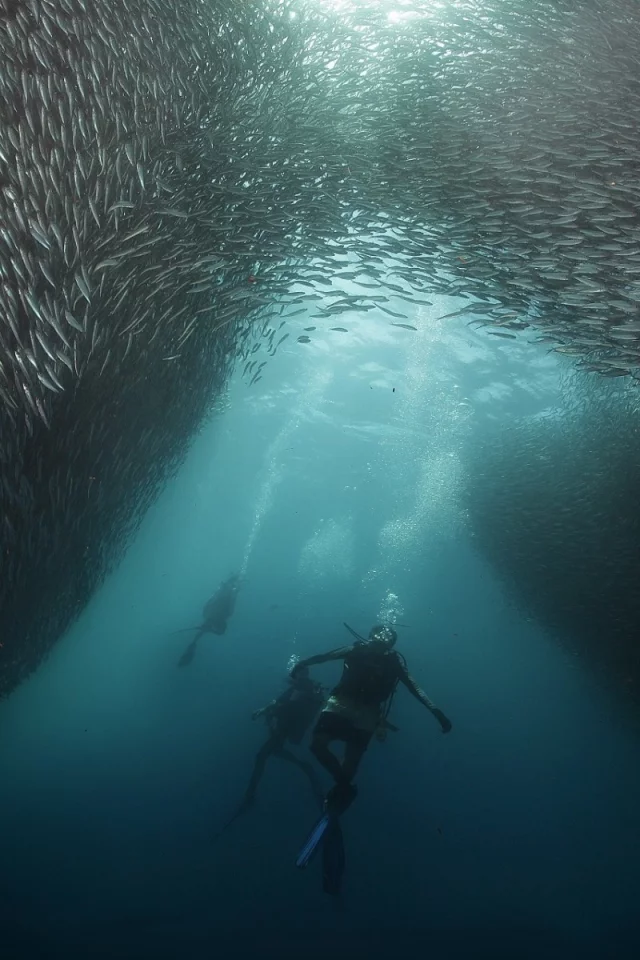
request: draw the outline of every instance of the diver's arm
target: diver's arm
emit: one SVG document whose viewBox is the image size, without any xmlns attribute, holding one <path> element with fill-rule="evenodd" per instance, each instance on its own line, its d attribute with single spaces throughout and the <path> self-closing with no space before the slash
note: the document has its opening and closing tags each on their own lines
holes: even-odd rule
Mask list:
<svg viewBox="0 0 640 960">
<path fill-rule="evenodd" d="M 351 651 L 353 647 L 349 646 L 330 651 L 326 653 L 313 656 L 303 660 L 299 661 L 295 665 L 291 671 L 290 676 L 295 677 L 297 672 L 301 669 L 307 667 L 335 660 L 343 660 Z"/>
<path fill-rule="evenodd" d="M 252 719 L 255 720 L 263 716 L 273 713 L 277 705 L 277 701 L 273 700 L 268 704 L 264 707 L 257 710 L 252 713 Z"/>
<path fill-rule="evenodd" d="M 439 722 L 443 733 L 449 732 L 452 728 L 452 724 L 442 711 L 438 708 L 434 704 L 411 676 L 405 667 L 401 663 L 400 668 L 399 679 L 414 697 L 426 707 Z"/>
<path fill-rule="evenodd" d="M 293 688 L 288 688 L 276 699 L 272 700 L 267 706 L 255 711 L 252 715 L 252 719 L 256 719 L 267 714 L 273 713 L 279 705 L 288 702 L 291 698 L 294 692 Z"/>
<path fill-rule="evenodd" d="M 275 705 L 275 701 L 273 701 L 264 707 L 257 710 L 252 713 L 252 719 L 255 720 L 264 715 L 272 710 Z"/>
</svg>

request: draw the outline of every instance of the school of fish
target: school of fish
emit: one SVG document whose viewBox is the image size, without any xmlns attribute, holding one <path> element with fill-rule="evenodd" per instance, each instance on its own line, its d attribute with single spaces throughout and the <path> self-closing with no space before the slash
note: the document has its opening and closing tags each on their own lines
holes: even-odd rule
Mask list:
<svg viewBox="0 0 640 960">
<path fill-rule="evenodd" d="M 469 436 L 464 453 L 465 503 L 474 533 L 476 546 L 491 563 L 511 598 L 515 598 L 521 611 L 544 627 L 549 637 L 569 651 L 570 661 L 589 671 L 595 682 L 612 694 L 618 709 L 637 722 L 640 717 L 640 611 L 638 534 L 640 527 L 637 497 L 640 471 L 636 398 L 620 391 L 614 380 L 594 392 L 586 377 L 576 374 L 565 379 L 563 392 L 572 399 L 553 415 L 496 422 Z"/>
<path fill-rule="evenodd" d="M 639 159 L 636 130 L 640 121 L 640 24 L 634 0 L 469 0 L 455 4 L 400 0 L 393 5 L 345 0 L 129 0 L 125 10 L 106 0 L 0 0 L 0 697 L 31 672 L 112 567 L 168 473 L 179 465 L 192 435 L 237 362 L 253 385 L 261 380 L 268 357 L 284 342 L 312 343 L 306 323 L 328 333 L 339 315 L 376 310 L 398 328 L 434 292 L 466 297 L 465 315 L 507 338 L 530 331 L 585 368 L 610 377 L 638 375 L 640 326 Z"/>
</svg>

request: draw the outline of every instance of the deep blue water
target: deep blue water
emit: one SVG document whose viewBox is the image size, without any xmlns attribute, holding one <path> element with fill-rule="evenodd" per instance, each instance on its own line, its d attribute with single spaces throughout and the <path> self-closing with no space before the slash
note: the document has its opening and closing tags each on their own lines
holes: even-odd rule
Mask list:
<svg viewBox="0 0 640 960">
<path fill-rule="evenodd" d="M 635 956 L 638 947 L 640 773 L 637 741 L 623 725 L 594 676 L 525 616 L 482 558 L 460 504 L 461 448 L 470 431 L 482 431 L 488 420 L 562 411 L 561 363 L 534 347 L 500 343 L 458 321 L 439 325 L 432 319 L 457 305 L 443 300 L 415 318 L 419 333 L 391 328 L 382 316 L 340 318 L 350 333 L 327 333 L 308 345 L 297 344 L 298 326 L 253 388 L 236 375 L 226 400 L 194 441 L 187 463 L 153 507 L 122 563 L 40 671 L 0 707 L 0 918 L 6 957 L 195 958 L 215 956 L 585 958 Z M 294 859 L 316 814 L 310 787 L 298 770 L 274 758 L 268 764 L 256 807 L 216 841 L 213 836 L 239 803 L 266 728 L 250 714 L 283 690 L 289 657 L 318 653 L 347 642 L 344 620 L 362 632 L 390 614 L 402 624 L 399 647 L 417 680 L 454 721 L 446 738 L 432 717 L 401 688 L 390 719 L 401 729 L 383 744 L 372 743 L 358 777 L 360 795 L 344 820 L 348 867 L 341 904 L 322 894 L 319 864 L 296 872 Z M 202 606 L 227 574 L 240 568 L 247 577 L 226 635 L 204 638 L 192 666 L 175 668 L 187 638 L 170 632 L 198 622 Z M 336 664 L 315 669 L 317 678 L 330 685 L 340 671 Z"/>
</svg>

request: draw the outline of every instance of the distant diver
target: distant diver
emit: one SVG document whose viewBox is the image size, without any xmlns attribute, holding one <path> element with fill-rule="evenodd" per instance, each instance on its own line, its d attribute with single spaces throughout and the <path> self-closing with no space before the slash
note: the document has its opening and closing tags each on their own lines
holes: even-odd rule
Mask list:
<svg viewBox="0 0 640 960">
<path fill-rule="evenodd" d="M 203 621 L 200 626 L 187 628 L 174 632 L 178 633 L 196 631 L 196 636 L 186 648 L 178 662 L 178 667 L 185 667 L 191 663 L 195 655 L 198 642 L 202 635 L 209 633 L 220 635 L 225 633 L 228 621 L 234 610 L 241 579 L 240 574 L 232 574 L 227 580 L 222 582 L 215 594 L 209 600 L 203 610 Z"/>
<path fill-rule="evenodd" d="M 336 781 L 325 799 L 323 815 L 313 828 L 296 861 L 297 867 L 305 867 L 323 840 L 323 879 L 325 892 L 334 893 L 339 892 L 344 863 L 344 851 L 339 819 L 357 796 L 357 788 L 352 782 L 373 734 L 382 739 L 387 728 L 393 729 L 386 719 L 399 681 L 438 719 L 443 733 L 449 733 L 453 725 L 442 711 L 435 706 L 410 675 L 404 657 L 394 650 L 398 635 L 391 626 L 377 625 L 372 628 L 367 640 L 345 625 L 356 638 L 355 644 L 299 661 L 290 672 L 293 677 L 310 666 L 342 659 L 344 666 L 341 679 L 333 689 L 322 711 L 312 734 L 311 752 Z M 328 745 L 337 740 L 345 742 L 344 760 L 340 762 Z"/>
<path fill-rule="evenodd" d="M 267 760 L 272 756 L 288 761 L 302 770 L 309 782 L 317 805 L 321 810 L 324 800 L 324 794 L 312 765 L 298 757 L 285 746 L 287 742 L 299 745 L 325 702 L 325 691 L 321 685 L 311 680 L 307 668 L 301 668 L 294 677 L 289 675 L 287 689 L 276 699 L 252 714 L 253 720 L 263 717 L 268 725 L 269 736 L 256 755 L 253 771 L 242 802 L 235 814 L 225 825 L 220 833 L 227 829 L 238 817 L 253 807 L 258 786 L 263 776 Z"/>
</svg>

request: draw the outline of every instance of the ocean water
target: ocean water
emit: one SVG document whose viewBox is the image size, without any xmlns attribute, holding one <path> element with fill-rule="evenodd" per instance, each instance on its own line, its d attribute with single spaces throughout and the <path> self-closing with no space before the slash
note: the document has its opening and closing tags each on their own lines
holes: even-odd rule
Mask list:
<svg viewBox="0 0 640 960">
<path fill-rule="evenodd" d="M 0 923 L 3 957 L 162 958 L 328 956 L 464 958 L 614 958 L 638 955 L 639 746 L 594 674 L 524 613 L 481 555 L 461 495 L 464 441 L 496 420 L 562 415 L 564 361 L 535 346 L 495 340 L 457 320 L 438 322 L 457 302 L 440 298 L 408 319 L 418 331 L 391 328 L 382 314 L 341 316 L 348 333 L 317 333 L 310 345 L 289 338 L 252 388 L 237 370 L 227 392 L 194 440 L 187 461 L 151 509 L 127 555 L 41 669 L 0 706 Z M 241 799 L 266 728 L 250 714 L 283 690 L 290 656 L 308 656 L 347 643 L 344 620 L 363 634 L 382 617 L 401 623 L 399 646 L 417 680 L 454 723 L 446 737 L 430 715 L 400 687 L 390 717 L 400 730 L 371 745 L 358 774 L 359 797 L 343 820 L 348 867 L 339 901 L 322 893 L 319 863 L 297 872 L 294 859 L 317 813 L 309 785 L 299 770 L 273 757 L 268 763 L 255 808 L 215 837 Z M 246 577 L 225 635 L 203 637 L 192 665 L 176 668 L 187 637 L 172 632 L 198 622 L 204 602 L 233 570 Z M 337 663 L 314 668 L 314 676 L 328 686 L 340 675 Z M 309 760 L 307 740 L 297 750 Z"/>
</svg>

